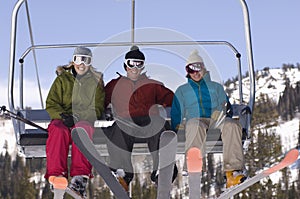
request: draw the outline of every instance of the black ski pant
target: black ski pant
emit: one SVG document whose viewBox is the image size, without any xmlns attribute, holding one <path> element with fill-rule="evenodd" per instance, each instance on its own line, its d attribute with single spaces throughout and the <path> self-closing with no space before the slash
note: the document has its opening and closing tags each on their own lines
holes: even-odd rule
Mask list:
<svg viewBox="0 0 300 199">
<path fill-rule="evenodd" d="M 150 119 L 149 117 L 140 117 L 138 118 L 133 118 L 132 120 L 118 119 L 117 118 L 115 123 L 105 131 L 107 138 L 107 147 L 110 161 L 109 165 L 112 170 L 123 169 L 126 174 L 124 178 L 128 184 L 133 178 L 134 172 L 131 160 L 131 156 L 133 149 L 134 143 L 138 142 L 147 143 L 150 152 L 152 157 L 153 163 L 152 170 L 155 174 L 158 169 L 159 159 L 159 142 L 161 133 L 166 130 L 170 130 L 170 124 L 160 117 L 155 117 Z"/>
</svg>

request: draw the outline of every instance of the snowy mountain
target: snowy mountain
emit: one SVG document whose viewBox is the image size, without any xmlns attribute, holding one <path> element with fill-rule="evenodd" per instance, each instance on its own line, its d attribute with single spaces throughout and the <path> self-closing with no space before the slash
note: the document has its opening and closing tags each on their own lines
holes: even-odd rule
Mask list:
<svg viewBox="0 0 300 199">
<path fill-rule="evenodd" d="M 257 100 L 259 98 L 261 94 L 266 94 L 277 103 L 278 103 L 279 98 L 283 91 L 284 91 L 286 82 L 289 81 L 291 86 L 295 86 L 298 81 L 299 83 L 300 79 L 300 70 L 297 68 L 290 68 L 286 69 L 266 69 L 261 71 L 257 71 L 256 74 L 256 84 L 255 95 Z M 238 82 L 234 82 L 229 85 L 228 88 L 233 90 L 233 91 L 230 97 L 234 101 L 238 102 L 239 100 L 238 89 L 237 91 L 238 86 Z M 246 95 L 250 92 L 248 88 L 249 88 L 249 77 L 243 79 L 243 93 L 245 93 L 244 98 L 245 101 L 248 101 L 248 97 L 250 97 Z"/>
<path fill-rule="evenodd" d="M 277 103 L 285 88 L 285 86 L 288 82 L 292 87 L 295 87 L 297 82 L 300 82 L 300 68 L 287 67 L 289 68 L 273 69 L 268 68 L 261 71 L 256 71 L 256 88 L 255 94 L 256 100 L 260 98 L 261 94 L 267 94 L 270 99 Z M 272 130 L 281 135 L 283 150 L 286 151 L 291 148 L 297 146 L 299 130 L 299 122 L 300 116 L 299 114 L 292 120 L 287 122 L 279 120 L 279 126 L 273 129 Z M 231 101 L 237 103 L 239 100 L 238 89 L 238 81 L 233 83 L 229 84 L 228 88 L 233 91 L 230 95 Z M 249 77 L 242 79 L 243 85 L 244 100 L 248 103 L 249 83 Z"/>
</svg>

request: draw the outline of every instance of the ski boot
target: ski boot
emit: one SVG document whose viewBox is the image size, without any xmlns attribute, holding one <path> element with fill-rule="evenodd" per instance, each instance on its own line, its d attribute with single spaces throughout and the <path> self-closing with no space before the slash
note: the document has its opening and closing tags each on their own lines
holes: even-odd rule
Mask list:
<svg viewBox="0 0 300 199">
<path fill-rule="evenodd" d="M 86 188 L 88 179 L 88 177 L 83 175 L 76 175 L 78 176 L 74 176 L 71 181 L 69 187 L 71 190 L 75 192 L 83 198 L 87 198 Z"/>
<path fill-rule="evenodd" d="M 121 185 L 127 193 L 128 191 L 129 193 L 129 186 L 124 178 L 125 177 L 125 173 L 123 169 L 117 169 L 114 173 L 112 170 L 112 173 L 116 178 Z"/>
<path fill-rule="evenodd" d="M 158 185 L 158 182 L 159 170 L 155 170 L 151 172 L 150 178 L 152 182 L 156 185 Z M 172 183 L 174 182 L 177 177 L 178 173 L 178 169 L 176 164 L 174 164 L 172 179 Z"/>
<path fill-rule="evenodd" d="M 247 177 L 244 172 L 240 170 L 235 170 L 237 171 L 226 171 L 226 188 L 230 188 L 231 187 L 239 184 L 243 182 L 247 179 Z"/>
</svg>

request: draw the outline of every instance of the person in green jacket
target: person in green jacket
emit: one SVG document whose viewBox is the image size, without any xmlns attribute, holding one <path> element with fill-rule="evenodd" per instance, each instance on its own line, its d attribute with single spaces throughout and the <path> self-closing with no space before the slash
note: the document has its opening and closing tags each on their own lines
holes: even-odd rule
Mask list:
<svg viewBox="0 0 300 199">
<path fill-rule="evenodd" d="M 45 177 L 49 182 L 54 184 L 54 181 L 58 181 L 62 178 L 68 178 L 68 161 L 69 146 L 72 145 L 71 153 L 71 158 L 70 175 L 72 179 L 69 187 L 83 196 L 87 196 L 85 190 L 88 178 L 92 176 L 91 170 L 92 166 L 73 142 L 71 137 L 71 133 L 72 128 L 80 127 L 85 129 L 91 139 L 94 132 L 93 124 L 95 120 L 100 119 L 101 114 L 104 110 L 104 100 L 105 96 L 104 91 L 102 73 L 95 71 L 91 64 L 92 58 L 92 53 L 90 49 L 85 47 L 77 47 L 74 52 L 72 62 L 66 66 L 59 66 L 56 71 L 57 76 L 52 85 L 48 94 L 46 102 L 46 109 L 50 116 L 51 121 L 48 127 L 48 138 L 46 144 L 46 148 L 47 168 Z"/>
</svg>

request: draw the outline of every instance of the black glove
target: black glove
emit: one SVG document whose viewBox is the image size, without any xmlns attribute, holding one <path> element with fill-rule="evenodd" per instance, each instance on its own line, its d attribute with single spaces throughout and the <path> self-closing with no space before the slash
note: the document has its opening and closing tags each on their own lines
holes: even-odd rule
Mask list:
<svg viewBox="0 0 300 199">
<path fill-rule="evenodd" d="M 114 120 L 113 115 L 111 108 L 107 108 L 105 111 L 105 118 L 107 121 L 111 121 Z"/>
<path fill-rule="evenodd" d="M 65 126 L 69 127 L 69 128 L 73 127 L 76 122 L 77 122 L 77 118 L 72 115 L 73 114 L 61 113 L 60 115 Z"/>
</svg>

